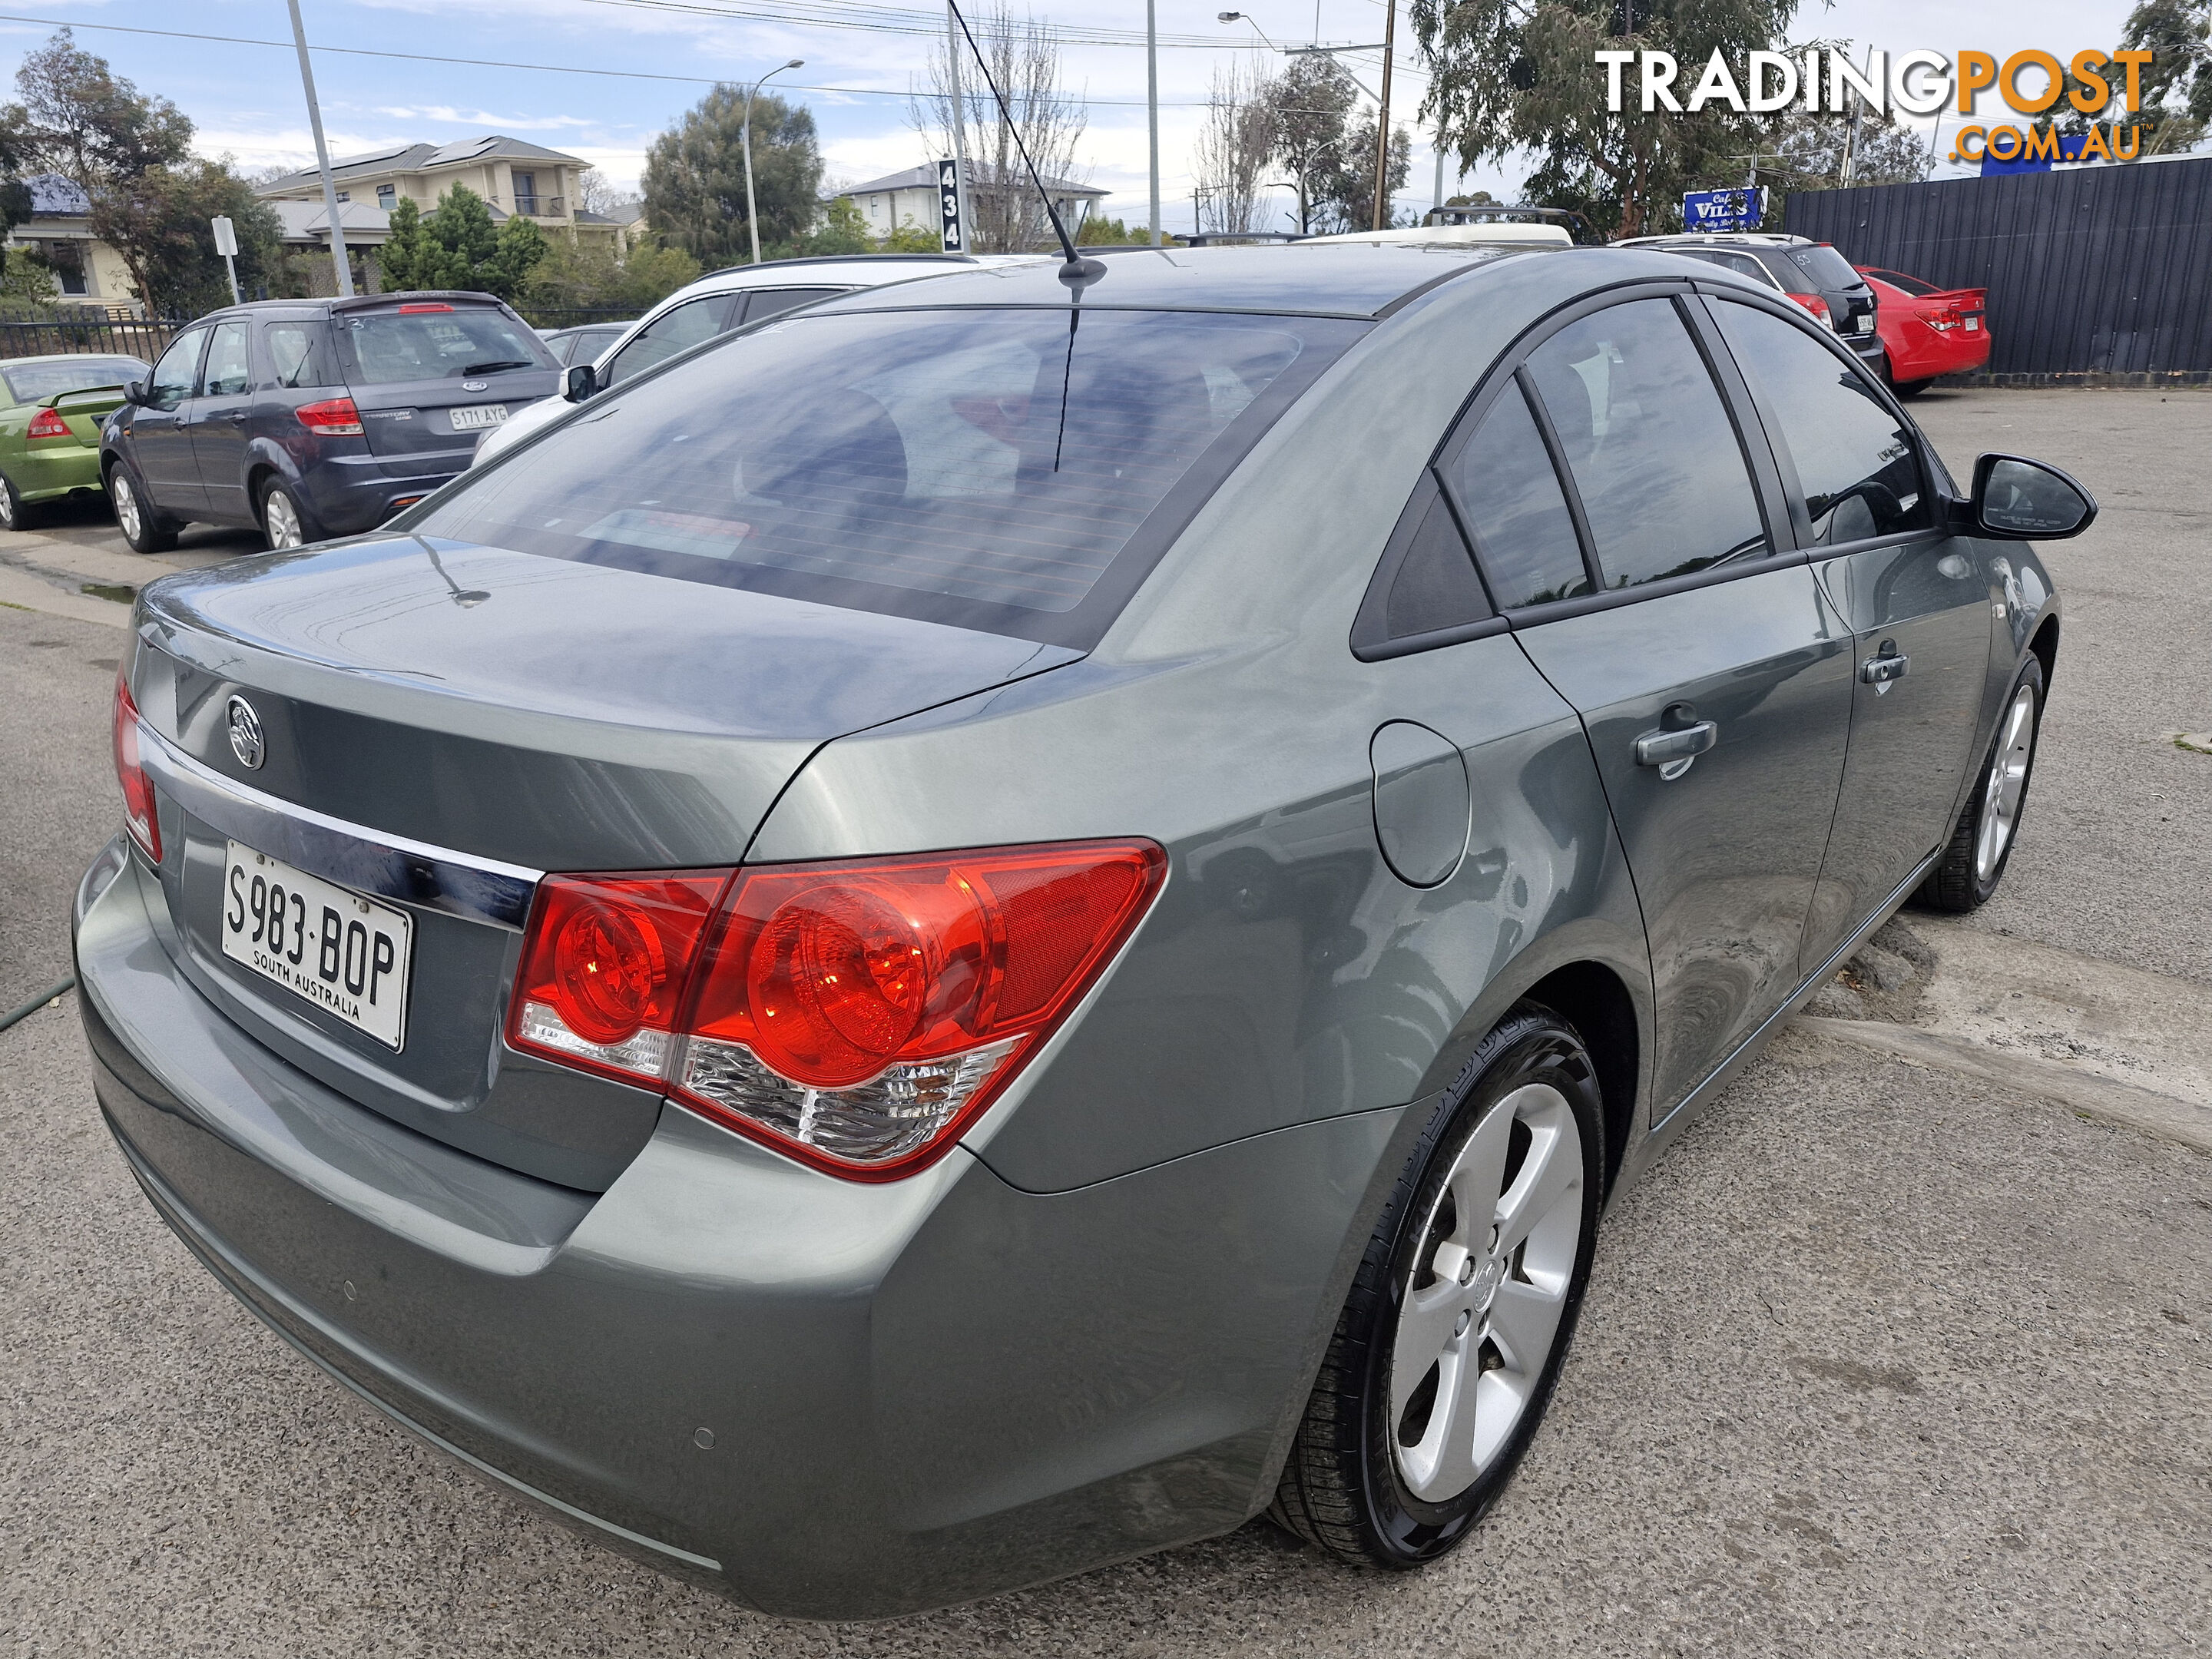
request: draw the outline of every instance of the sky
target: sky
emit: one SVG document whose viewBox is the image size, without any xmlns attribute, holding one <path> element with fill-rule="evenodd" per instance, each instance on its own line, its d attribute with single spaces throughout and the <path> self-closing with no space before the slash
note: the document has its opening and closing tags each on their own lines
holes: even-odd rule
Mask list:
<svg viewBox="0 0 2212 1659">
<path fill-rule="evenodd" d="M 649 143 L 719 80 L 748 81 L 795 57 L 805 63 L 773 82 L 813 107 L 831 183 L 853 184 L 922 163 L 933 151 L 908 125 L 908 94 L 942 28 L 944 11 L 927 0 L 301 0 L 325 123 L 333 155 L 501 132 L 582 157 L 622 186 L 635 185 Z M 143 90 L 168 96 L 198 125 L 198 149 L 252 170 L 271 163 L 309 166 L 314 153 L 282 0 L 0 0 L 0 71 L 7 74 L 62 22 Z M 1158 58 L 1163 227 L 1172 233 L 1192 228 L 1188 157 L 1213 73 L 1242 55 L 1264 70 L 1283 62 L 1261 42 L 1370 46 L 1383 39 L 1386 0 L 1243 0 L 1251 22 L 1218 23 L 1221 0 L 1158 0 Z M 1850 39 L 1888 51 L 2044 48 L 2060 54 L 2117 45 L 2130 0 L 1960 0 L 1936 9 L 1918 0 L 1838 0 L 1800 9 L 1793 36 Z M 1076 170 L 1111 193 L 1103 209 L 1136 225 L 1147 213 L 1145 15 L 1137 0 L 1079 0 L 1035 9 L 1051 25 L 1089 37 L 1063 47 L 1065 82 L 1089 106 Z M 1393 94 L 1395 119 L 1410 119 L 1425 89 L 1401 0 Z M 1447 161 L 1443 193 L 1480 188 L 1512 201 L 1525 168 L 1510 163 L 1461 173 Z M 1428 206 L 1435 185 L 1434 149 L 1415 128 L 1413 176 L 1395 203 L 1401 212 Z M 1382 53 L 1372 49 L 1340 58 L 1370 92 L 1379 86 Z M 359 55 L 362 52 L 498 61 L 518 68 Z M 1281 191 L 1271 201 L 1272 223 L 1285 225 L 1291 198 Z M 256 45 L 175 37 L 179 33 L 277 44 Z"/>
</svg>

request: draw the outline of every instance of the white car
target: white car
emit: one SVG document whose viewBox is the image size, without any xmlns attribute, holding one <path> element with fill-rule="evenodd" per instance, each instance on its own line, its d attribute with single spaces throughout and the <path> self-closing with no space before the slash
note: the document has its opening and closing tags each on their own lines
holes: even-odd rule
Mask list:
<svg viewBox="0 0 2212 1659">
<path fill-rule="evenodd" d="M 1375 231 L 1354 231 L 1300 239 L 1295 246 L 1310 246 L 1354 242 L 1421 246 L 1488 246 L 1520 247 L 1572 245 L 1573 237 L 1560 220 L 1572 216 L 1557 210 L 1480 204 L 1443 207 L 1428 212 L 1420 225 Z"/>
<path fill-rule="evenodd" d="M 1036 255 L 872 254 L 789 259 L 734 267 L 709 273 L 659 302 L 598 356 L 594 366 L 596 385 L 607 388 L 702 341 L 787 311 L 848 291 L 987 266 L 1034 263 Z M 576 405 L 558 394 L 524 407 L 479 439 L 470 465 L 479 465 L 570 412 Z"/>
</svg>

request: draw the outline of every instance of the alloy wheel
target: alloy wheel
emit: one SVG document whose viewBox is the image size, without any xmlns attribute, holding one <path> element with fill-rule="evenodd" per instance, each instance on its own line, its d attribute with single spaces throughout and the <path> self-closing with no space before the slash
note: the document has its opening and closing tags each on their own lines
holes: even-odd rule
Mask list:
<svg viewBox="0 0 2212 1659">
<path fill-rule="evenodd" d="M 128 541 L 136 544 L 142 536 L 142 526 L 140 507 L 128 475 L 118 469 L 112 475 L 110 485 L 113 507 L 118 524 Z"/>
<path fill-rule="evenodd" d="M 1446 1503 L 1468 1489 L 1504 1450 L 1535 1394 L 1558 1335 L 1581 1246 L 1584 1153 L 1575 1115 L 1565 1097 L 1548 1084 L 1531 1083 L 1498 1100 L 1462 1147 L 1422 1227 L 1421 1242 L 1401 1300 L 1390 1364 L 1389 1397 L 1392 1450 L 1400 1477 L 1413 1497 L 1430 1503 Z"/>
<path fill-rule="evenodd" d="M 12 531 L 17 527 L 17 499 L 14 489 L 4 480 L 0 480 L 0 530 Z"/>
<path fill-rule="evenodd" d="M 267 539 L 272 550 L 297 548 L 303 544 L 305 538 L 297 508 L 288 494 L 282 489 L 270 490 L 264 504 L 264 526 Z"/>
<path fill-rule="evenodd" d="M 2035 693 L 2032 685 L 2020 685 L 2008 711 L 1987 779 L 1975 843 L 1976 876 L 1982 883 L 1989 882 L 2002 860 L 2014 831 L 2031 763 L 2035 734 Z"/>
</svg>

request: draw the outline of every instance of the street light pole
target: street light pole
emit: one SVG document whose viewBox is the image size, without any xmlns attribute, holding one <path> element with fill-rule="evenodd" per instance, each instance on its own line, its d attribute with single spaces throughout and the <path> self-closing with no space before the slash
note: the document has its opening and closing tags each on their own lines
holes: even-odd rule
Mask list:
<svg viewBox="0 0 2212 1659">
<path fill-rule="evenodd" d="M 803 66 L 804 60 L 793 59 L 757 79 L 748 92 L 741 125 L 741 141 L 746 189 L 748 226 L 752 264 L 762 263 L 755 197 L 753 170 L 750 149 L 750 114 L 755 98 L 761 88 L 774 74 Z"/>
<path fill-rule="evenodd" d="M 1149 164 L 1150 246 L 1162 246 L 1156 14 L 1157 0 L 1147 0 L 1147 93 Z"/>
<path fill-rule="evenodd" d="M 354 293 L 338 203 L 315 90 L 299 1 L 289 0 L 289 12 L 319 171 L 331 234 L 337 295 L 352 298 Z"/>
</svg>

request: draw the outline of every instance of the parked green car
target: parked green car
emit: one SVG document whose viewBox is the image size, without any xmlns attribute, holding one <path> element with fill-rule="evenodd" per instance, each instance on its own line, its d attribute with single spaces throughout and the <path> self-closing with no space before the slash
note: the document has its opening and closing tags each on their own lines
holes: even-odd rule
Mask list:
<svg viewBox="0 0 2212 1659">
<path fill-rule="evenodd" d="M 134 356 L 69 354 L 0 361 L 0 532 L 26 529 L 37 505 L 78 492 L 103 492 L 99 460 L 100 428 L 106 416 L 124 402 L 123 386 L 149 374 L 149 365 Z"/>
</svg>

